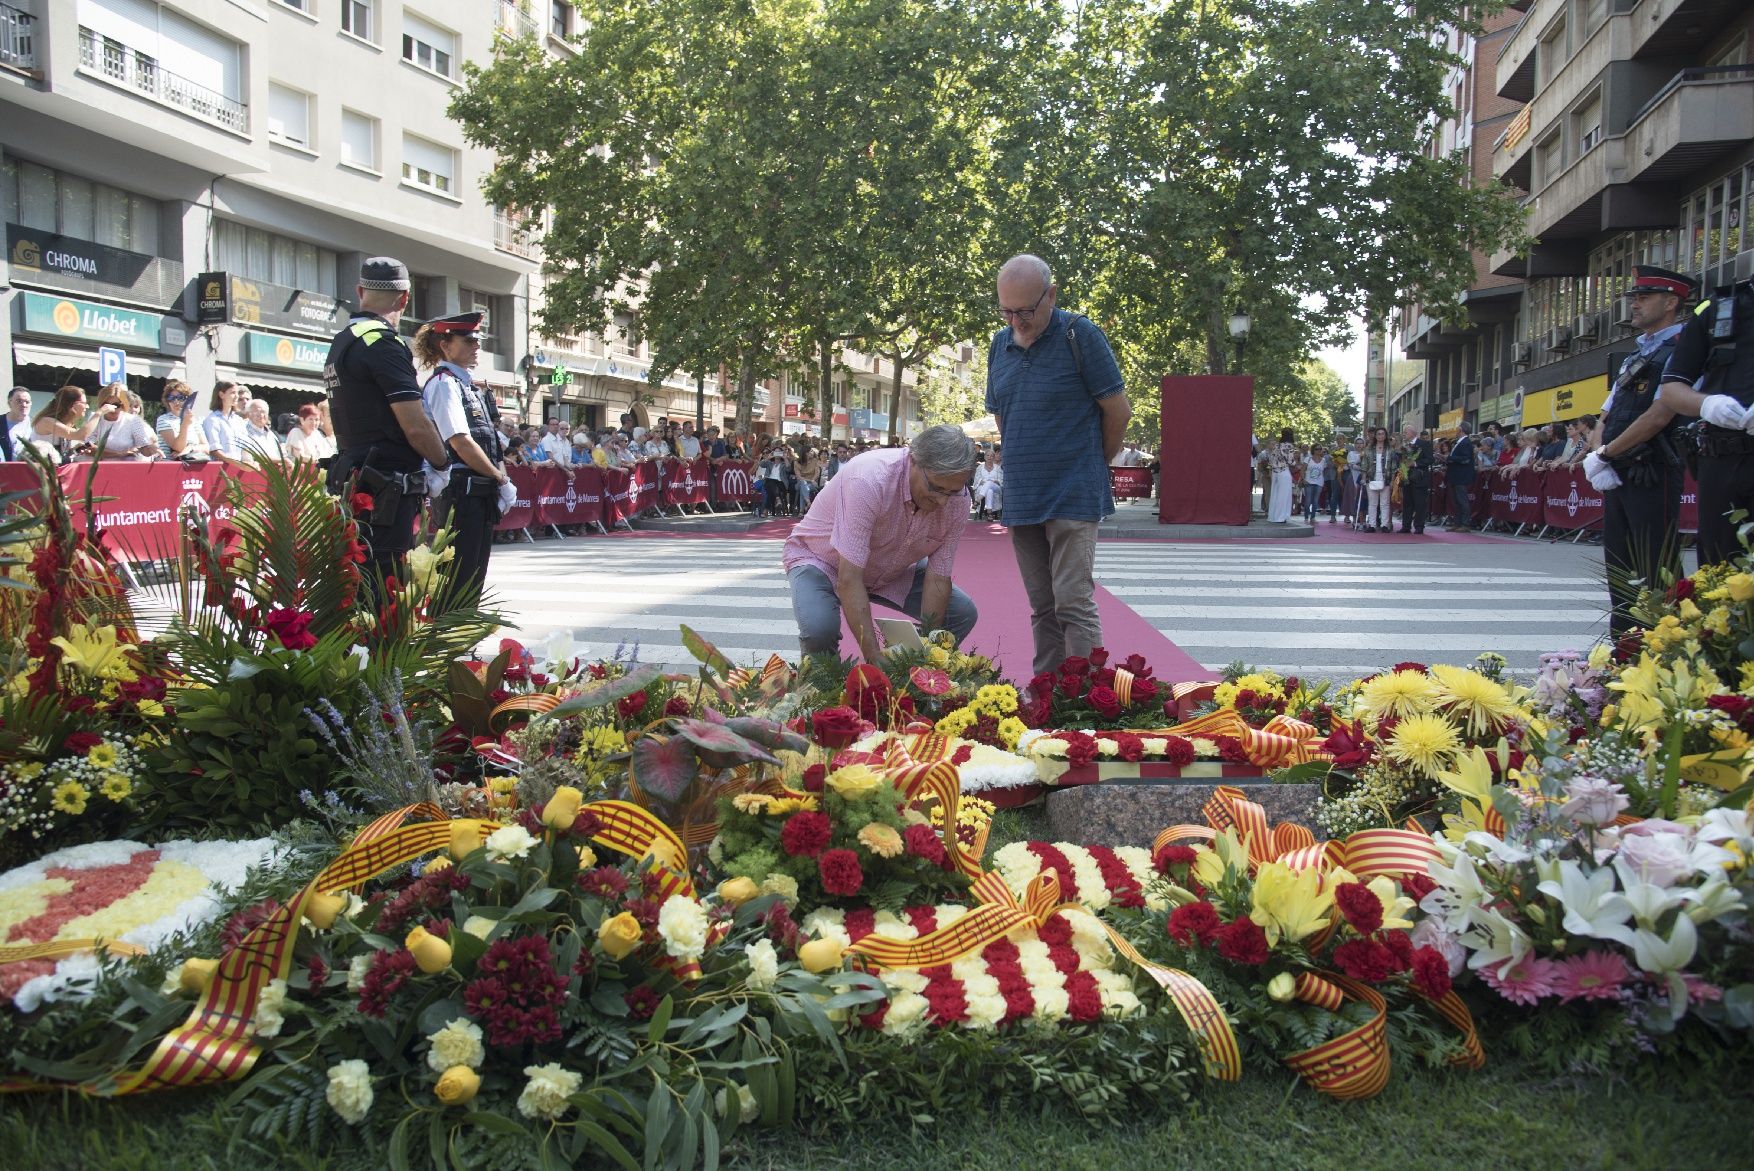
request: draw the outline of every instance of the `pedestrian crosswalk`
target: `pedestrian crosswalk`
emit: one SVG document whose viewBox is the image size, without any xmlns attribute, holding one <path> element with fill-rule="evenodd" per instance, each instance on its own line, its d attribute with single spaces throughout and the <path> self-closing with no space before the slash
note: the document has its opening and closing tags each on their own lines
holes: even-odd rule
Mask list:
<svg viewBox="0 0 1754 1171">
<path fill-rule="evenodd" d="M 1303 676 L 1343 678 L 1373 672 L 1406 660 L 1466 662 L 1485 650 L 1498 651 L 1520 675 L 1533 672 L 1543 651 L 1587 648 L 1605 634 L 1605 590 L 1599 574 L 1599 551 L 1492 541 L 1445 545 L 1335 546 L 1253 541 L 1225 543 L 1104 542 L 1098 548 L 1097 575 L 1102 585 L 1195 659 L 1214 671 L 1235 661 Z"/>
</svg>

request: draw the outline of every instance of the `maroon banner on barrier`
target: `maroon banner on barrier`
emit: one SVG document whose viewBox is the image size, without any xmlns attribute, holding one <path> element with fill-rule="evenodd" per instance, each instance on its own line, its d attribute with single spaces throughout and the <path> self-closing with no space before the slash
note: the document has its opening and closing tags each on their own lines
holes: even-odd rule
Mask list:
<svg viewBox="0 0 1754 1171">
<path fill-rule="evenodd" d="M 1511 479 L 1512 494 L 1509 503 L 1509 521 L 1513 524 L 1541 524 L 1544 519 L 1544 510 L 1542 502 L 1545 473 L 1528 470 L 1520 470 Z"/>
<path fill-rule="evenodd" d="M 715 501 L 729 503 L 745 503 L 754 500 L 755 495 L 752 463 L 726 461 L 715 466 L 712 474 L 713 496 Z"/>
<path fill-rule="evenodd" d="M 1142 499 L 1149 498 L 1151 491 L 1151 474 L 1149 468 L 1137 467 L 1110 467 L 1111 485 L 1112 494 L 1115 499 Z"/>
<path fill-rule="evenodd" d="M 631 476 L 626 469 L 605 469 L 601 472 L 602 488 L 601 517 L 604 528 L 612 528 L 633 516 L 631 500 L 632 490 Z"/>
<path fill-rule="evenodd" d="M 666 506 L 691 506 L 706 503 L 710 469 L 708 460 L 700 459 L 695 461 L 673 460 L 665 464 L 663 471 L 663 501 Z"/>
<path fill-rule="evenodd" d="M 1590 484 L 1579 467 L 1568 467 L 1546 471 L 1543 492 L 1543 522 L 1550 527 L 1567 530 L 1599 527 L 1602 522 L 1605 502 L 1602 494 Z"/>
<path fill-rule="evenodd" d="M 535 514 L 535 470 L 525 466 L 513 466 L 506 469 L 510 481 L 516 489 L 516 496 L 511 506 L 502 513 L 495 526 L 496 531 L 506 531 L 524 528 L 533 523 Z"/>
<path fill-rule="evenodd" d="M 187 466 L 176 460 L 145 463 L 109 461 L 99 464 L 90 485 L 97 521 L 107 548 L 123 561 L 155 560 L 174 556 L 179 543 L 179 520 L 186 512 L 196 514 L 208 523 L 210 532 L 230 517 L 232 508 L 225 498 L 227 471 L 216 462 Z M 93 464 L 81 463 L 61 468 L 58 473 L 75 527 L 85 524 L 84 502 Z"/>
<path fill-rule="evenodd" d="M 1699 516 L 1698 493 L 1697 483 L 1691 473 L 1684 473 L 1684 476 L 1677 528 L 1680 532 L 1694 534 L 1698 532 Z"/>
<path fill-rule="evenodd" d="M 632 470 L 633 496 L 631 512 L 635 517 L 649 509 L 659 505 L 661 494 L 661 474 L 655 460 L 644 460 L 635 465 Z"/>
<path fill-rule="evenodd" d="M 1477 527 L 1483 525 L 1491 519 L 1491 506 L 1492 502 L 1491 489 L 1497 478 L 1484 471 L 1479 471 L 1472 489 L 1472 523 Z"/>
<path fill-rule="evenodd" d="M 558 468 L 540 467 L 535 469 L 535 521 L 539 524 L 560 526 L 597 523 L 601 515 L 602 480 L 600 471 L 593 466 L 581 465 L 573 468 L 574 474 L 570 483 L 564 471 Z"/>
</svg>

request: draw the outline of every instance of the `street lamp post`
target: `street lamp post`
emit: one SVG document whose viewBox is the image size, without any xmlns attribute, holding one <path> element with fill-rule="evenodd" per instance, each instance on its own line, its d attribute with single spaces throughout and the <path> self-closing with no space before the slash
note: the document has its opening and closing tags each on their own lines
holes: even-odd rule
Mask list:
<svg viewBox="0 0 1754 1171">
<path fill-rule="evenodd" d="M 1243 353 L 1252 325 L 1251 315 L 1243 310 L 1238 310 L 1230 316 L 1228 324 L 1229 334 L 1236 350 L 1236 364 L 1240 374 Z"/>
</svg>

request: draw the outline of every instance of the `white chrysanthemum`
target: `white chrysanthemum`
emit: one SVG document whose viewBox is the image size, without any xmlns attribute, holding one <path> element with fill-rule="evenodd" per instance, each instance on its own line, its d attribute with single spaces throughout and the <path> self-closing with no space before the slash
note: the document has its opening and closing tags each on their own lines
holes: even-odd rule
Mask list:
<svg viewBox="0 0 1754 1171">
<path fill-rule="evenodd" d="M 1040 872 L 1042 865 L 1040 857 L 1028 849 L 1024 842 L 1013 842 L 996 851 L 992 858 L 992 865 L 1011 890 L 1020 897 L 1027 888 L 1030 881 Z"/>
<path fill-rule="evenodd" d="M 328 1083 L 325 1094 L 327 1102 L 345 1121 L 356 1124 L 363 1120 L 373 1104 L 374 1096 L 368 1066 L 364 1060 L 348 1059 L 333 1066 L 327 1071 Z"/>
<path fill-rule="evenodd" d="M 1069 997 L 1062 983 L 1050 986 L 1032 981 L 1031 991 L 1034 1002 L 1032 1018 L 1039 1021 L 1053 1023 L 1062 1023 L 1069 1010 Z"/>
<path fill-rule="evenodd" d="M 259 994 L 251 1029 L 252 1034 L 261 1038 L 272 1038 L 278 1036 L 284 1024 L 283 1008 L 285 1003 L 287 987 L 286 980 L 274 979 L 264 986 Z"/>
<path fill-rule="evenodd" d="M 375 953 L 370 952 L 353 955 L 349 962 L 346 987 L 349 994 L 357 994 L 363 991 L 365 979 L 373 957 Z"/>
<path fill-rule="evenodd" d="M 431 1069 L 441 1073 L 454 1066 L 465 1066 L 471 1069 L 477 1069 L 484 1060 L 483 1034 L 481 1028 L 465 1018 L 458 1017 L 428 1037 L 431 1046 L 428 1056 L 428 1064 Z"/>
<path fill-rule="evenodd" d="M 778 972 L 778 956 L 770 940 L 764 938 L 746 946 L 744 950 L 750 970 L 746 981 L 749 988 L 756 991 L 764 991 L 772 988 L 777 980 Z"/>
<path fill-rule="evenodd" d="M 708 929 L 707 913 L 699 902 L 683 894 L 673 894 L 665 901 L 659 912 L 657 930 L 665 942 L 666 953 L 683 962 L 697 961 L 705 951 Z"/>
<path fill-rule="evenodd" d="M 537 839 L 521 826 L 513 824 L 505 826 L 489 835 L 484 843 L 490 860 L 503 862 L 524 857 L 537 843 Z"/>
<path fill-rule="evenodd" d="M 565 1069 L 556 1062 L 543 1065 L 526 1067 L 523 1071 L 529 1080 L 517 1100 L 517 1108 L 522 1115 L 528 1118 L 556 1119 L 569 1108 L 568 1097 L 577 1092 L 582 1084 L 581 1074 Z"/>
<path fill-rule="evenodd" d="M 772 872 L 761 882 L 760 895 L 776 895 L 789 905 L 795 904 L 798 898 L 799 890 L 797 881 L 790 876 L 779 872 Z"/>
<path fill-rule="evenodd" d="M 844 925 L 844 912 L 834 908 L 818 908 L 808 914 L 800 924 L 800 928 L 804 936 L 833 939 L 843 949 L 851 946 L 851 938 Z"/>
<path fill-rule="evenodd" d="M 923 996 L 911 991 L 899 991 L 891 1000 L 882 1025 L 882 1033 L 893 1036 L 912 1036 L 924 1031 L 925 1015 L 929 1005 Z"/>
<path fill-rule="evenodd" d="M 929 984 L 929 979 L 915 970 L 894 970 L 884 969 L 881 976 L 882 982 L 891 989 L 903 992 L 922 993 Z"/>
<path fill-rule="evenodd" d="M 967 991 L 966 996 L 967 1014 L 966 1023 L 968 1027 L 994 1030 L 1006 1014 L 1006 1002 L 1001 994 L 977 994 Z"/>
<path fill-rule="evenodd" d="M 942 929 L 959 920 L 970 912 L 970 908 L 956 905 L 938 905 L 934 910 L 937 928 Z"/>
</svg>

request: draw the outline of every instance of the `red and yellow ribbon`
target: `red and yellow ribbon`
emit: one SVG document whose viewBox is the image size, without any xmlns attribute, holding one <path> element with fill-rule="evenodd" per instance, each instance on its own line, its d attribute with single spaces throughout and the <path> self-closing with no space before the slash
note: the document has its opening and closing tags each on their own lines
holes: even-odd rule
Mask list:
<svg viewBox="0 0 1754 1171">
<path fill-rule="evenodd" d="M 1020 928 L 1038 929 L 1063 909 L 1082 909 L 1078 904 L 1061 901 L 1058 876 L 1050 871 L 1038 874 L 1029 882 L 1021 902 L 996 871 L 980 875 L 972 888 L 977 904 L 969 913 L 937 931 L 907 942 L 869 935 L 848 949 L 848 953 L 864 956 L 880 966 L 892 968 L 924 968 L 948 964 L 974 954 Z M 1210 991 L 1189 973 L 1150 963 L 1128 940 L 1106 924 L 1101 924 L 1115 950 L 1143 971 L 1167 992 L 1188 1026 L 1201 1053 L 1209 1077 L 1233 1082 L 1241 1077 L 1240 1049 L 1224 1011 Z"/>
<path fill-rule="evenodd" d="M 1155 838 L 1153 852 L 1171 843 L 1191 838 L 1210 841 L 1226 830 L 1234 829 L 1248 851 L 1251 869 L 1269 861 L 1281 861 L 1295 871 L 1311 868 L 1347 870 L 1360 879 L 1426 872 L 1429 863 L 1441 859 L 1434 840 L 1426 833 L 1402 829 L 1376 829 L 1360 831 L 1344 839 L 1320 842 L 1308 828 L 1286 821 L 1272 827 L 1263 807 L 1247 798 L 1239 788 L 1219 785 L 1201 810 L 1210 824 L 1203 826 L 1187 824 L 1166 828 Z"/>
</svg>

